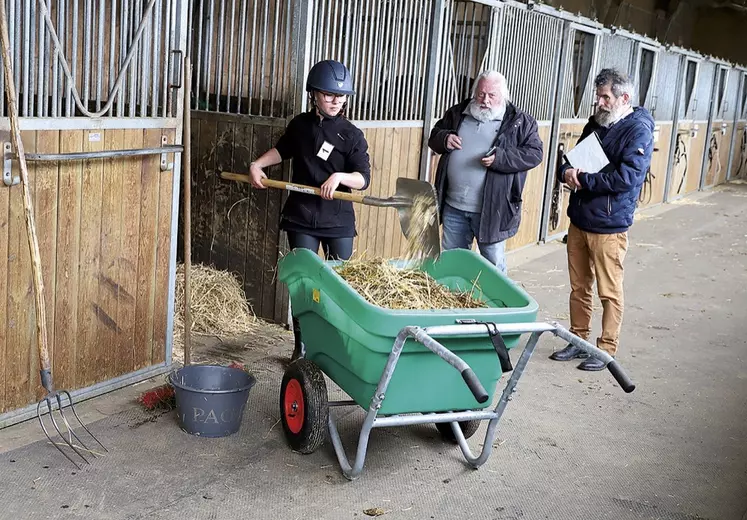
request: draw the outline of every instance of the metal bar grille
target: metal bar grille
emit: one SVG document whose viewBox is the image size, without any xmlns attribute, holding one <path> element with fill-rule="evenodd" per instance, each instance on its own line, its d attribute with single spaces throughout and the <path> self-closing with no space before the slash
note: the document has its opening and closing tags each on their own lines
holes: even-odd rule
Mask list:
<svg viewBox="0 0 747 520">
<path fill-rule="evenodd" d="M 191 32 L 193 59 L 196 65 L 192 88 L 195 94 L 194 108 L 207 111 L 286 118 L 292 114 L 295 94 L 295 68 L 290 67 L 295 39 L 294 29 L 298 15 L 293 9 L 294 0 L 194 0 Z M 325 3 L 321 3 L 316 9 L 325 9 Z"/>
<path fill-rule="evenodd" d="M 334 59 L 343 62 L 350 69 L 355 81 L 356 95 L 349 100 L 347 117 L 357 120 L 420 120 L 424 117 L 422 103 L 425 78 L 425 60 L 424 56 L 429 34 L 429 20 L 433 0 L 328 0 L 315 3 L 313 17 L 310 57 L 310 64 L 327 59 Z"/>
<path fill-rule="evenodd" d="M 711 96 L 713 87 L 713 83 L 716 65 L 710 61 L 701 63 L 694 95 L 695 100 L 694 118 L 697 120 L 708 120 L 711 109 Z"/>
<path fill-rule="evenodd" d="M 568 119 L 585 119 L 591 116 L 593 109 L 593 98 L 594 94 L 593 83 L 595 74 L 594 70 L 596 41 L 597 35 L 576 29 L 571 29 L 570 36 L 572 44 L 568 46 L 567 65 L 563 74 L 563 79 L 570 88 L 566 88 L 562 102 L 561 118 Z"/>
<path fill-rule="evenodd" d="M 529 11 L 508 5 L 503 11 L 503 29 L 499 40 L 497 40 L 495 57 L 487 63 L 488 67 L 503 73 L 506 77 L 513 102 L 531 114 L 538 120 L 550 120 L 552 115 L 554 77 L 556 68 L 556 42 L 559 46 L 562 30 L 562 21 L 544 14 Z"/>
<path fill-rule="evenodd" d="M 102 117 L 128 114 L 137 117 L 152 115 L 164 107 L 158 107 L 161 91 L 169 86 L 155 83 L 155 78 L 167 76 L 166 56 L 174 50 L 169 36 L 176 30 L 172 22 L 161 25 L 165 10 L 183 0 L 6 0 L 9 16 L 9 31 L 13 45 L 14 77 L 18 94 L 20 115 L 24 117 L 62 117 L 91 116 Z M 3 99 L 0 116 L 5 114 L 4 84 L 0 83 L 0 95 Z M 121 89 L 114 93 L 117 80 L 123 73 Z M 132 58 L 125 69 L 125 59 L 131 52 Z"/>
<path fill-rule="evenodd" d="M 674 110 L 677 91 L 677 78 L 681 57 L 679 54 L 674 53 L 667 51 L 660 51 L 658 61 L 658 71 L 656 77 L 656 82 L 654 86 L 656 98 L 653 107 L 653 114 L 656 120 L 667 121 L 672 121 L 675 115 Z"/>
</svg>

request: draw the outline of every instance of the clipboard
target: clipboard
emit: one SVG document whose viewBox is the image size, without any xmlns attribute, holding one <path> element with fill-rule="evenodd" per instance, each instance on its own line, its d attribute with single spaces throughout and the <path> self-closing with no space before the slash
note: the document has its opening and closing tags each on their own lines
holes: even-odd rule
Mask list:
<svg viewBox="0 0 747 520">
<path fill-rule="evenodd" d="M 599 172 L 610 163 L 610 162 L 603 149 L 599 137 L 596 132 L 593 132 L 581 141 L 573 148 L 564 154 L 565 158 L 572 167 L 587 173 L 595 173 Z"/>
</svg>

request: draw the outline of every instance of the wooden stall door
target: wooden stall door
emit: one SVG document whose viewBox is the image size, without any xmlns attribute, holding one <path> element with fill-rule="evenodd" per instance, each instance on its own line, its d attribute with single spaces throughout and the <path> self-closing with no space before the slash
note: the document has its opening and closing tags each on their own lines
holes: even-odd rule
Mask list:
<svg viewBox="0 0 747 520">
<path fill-rule="evenodd" d="M 140 158 L 28 163 L 42 266 L 53 378 L 57 388 L 79 389 L 165 361 L 166 356 L 169 265 L 171 241 L 173 171 L 161 172 L 158 155 Z M 0 189 L 0 413 L 14 410 L 37 401 L 42 395 L 39 377 L 31 264 L 20 185 Z M 160 146 L 162 134 L 173 144 L 174 130 L 112 130 L 23 131 L 23 139 L 28 153 L 73 152 Z M 18 173 L 18 165 L 13 162 L 13 172 Z"/>
</svg>

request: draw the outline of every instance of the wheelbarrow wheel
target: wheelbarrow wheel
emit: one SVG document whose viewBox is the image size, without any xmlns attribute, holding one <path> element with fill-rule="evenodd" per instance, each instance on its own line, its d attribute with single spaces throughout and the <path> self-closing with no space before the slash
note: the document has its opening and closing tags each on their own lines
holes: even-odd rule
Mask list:
<svg viewBox="0 0 747 520">
<path fill-rule="evenodd" d="M 468 421 L 461 421 L 458 423 L 466 440 L 468 439 L 476 433 L 480 425 L 481 420 L 472 420 Z M 451 427 L 451 423 L 436 423 L 436 426 L 444 440 L 451 443 L 458 443 Z"/>
<path fill-rule="evenodd" d="M 281 385 L 280 400 L 280 412 L 282 425 L 286 440 L 292 449 L 303 454 L 309 454 L 313 452 L 323 444 L 327 434 L 327 426 L 329 410 L 327 390 L 322 371 L 312 362 L 302 358 L 293 362 L 286 368 Z"/>
</svg>

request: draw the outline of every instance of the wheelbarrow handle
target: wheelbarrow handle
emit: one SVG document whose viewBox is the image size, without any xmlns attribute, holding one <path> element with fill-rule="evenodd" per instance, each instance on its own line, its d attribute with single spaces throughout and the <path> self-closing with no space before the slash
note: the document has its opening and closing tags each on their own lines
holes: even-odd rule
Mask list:
<svg viewBox="0 0 747 520">
<path fill-rule="evenodd" d="M 461 373 L 462 377 L 477 401 L 479 403 L 485 403 L 490 397 L 471 368 L 466 368 Z"/>
<path fill-rule="evenodd" d="M 266 187 L 280 189 L 321 196 L 321 192 L 320 188 L 266 178 L 264 178 L 261 183 Z M 358 203 L 366 203 L 364 195 L 350 193 L 336 190 L 333 194 L 333 199 L 343 200 Z M 232 180 L 247 183 L 251 183 L 251 177 L 248 175 L 229 172 L 221 172 L 221 178 L 228 180 Z"/>
<path fill-rule="evenodd" d="M 625 393 L 632 393 L 635 389 L 635 385 L 622 368 L 615 359 L 608 363 L 607 367 L 610 372 L 617 382 L 618 382 Z"/>
</svg>

